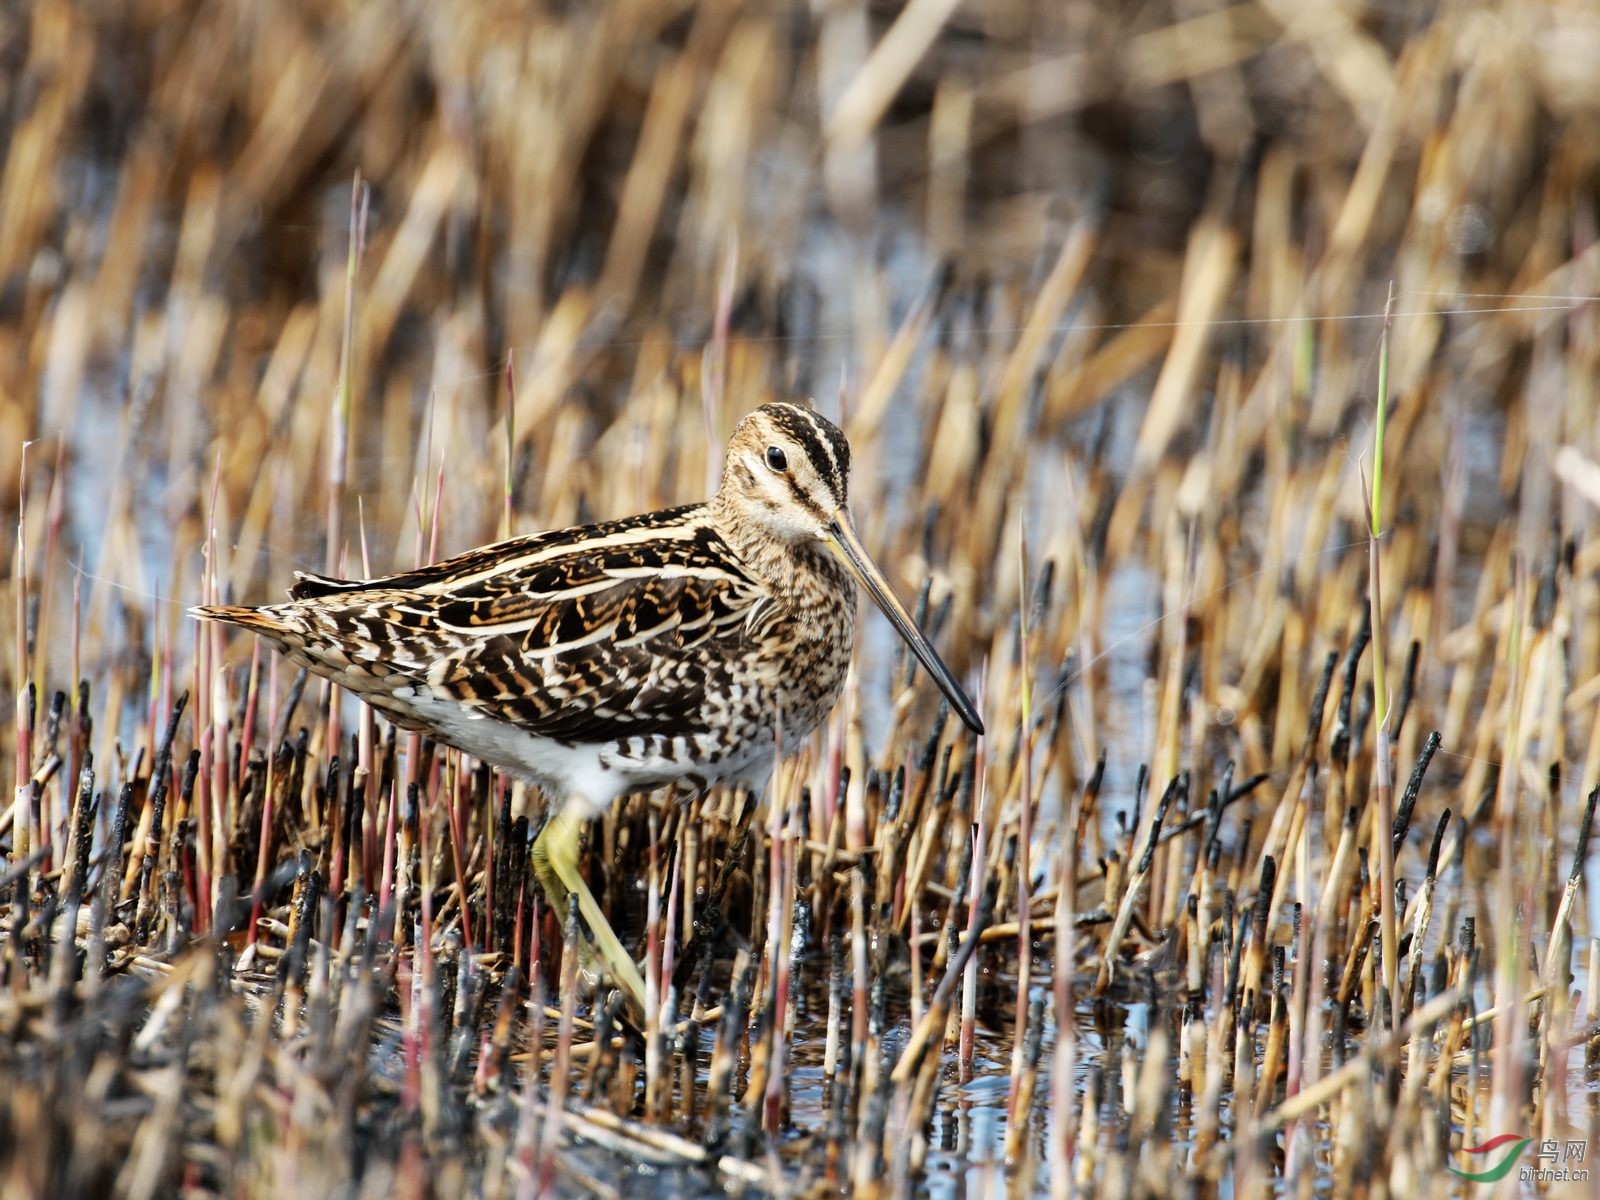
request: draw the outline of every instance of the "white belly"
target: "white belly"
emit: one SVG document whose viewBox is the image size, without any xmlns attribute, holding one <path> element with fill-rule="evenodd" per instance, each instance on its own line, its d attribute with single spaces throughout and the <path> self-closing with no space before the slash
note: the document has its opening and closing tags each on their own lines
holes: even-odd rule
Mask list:
<svg viewBox="0 0 1600 1200">
<path fill-rule="evenodd" d="M 737 757 L 711 762 L 681 739 L 633 738 L 625 742 L 573 745 L 534 735 L 501 721 L 478 715 L 456 701 L 412 694 L 404 702 L 432 728 L 436 739 L 541 787 L 565 801 L 578 803 L 591 814 L 598 813 L 620 796 L 686 779 L 700 786 L 737 779 L 758 788 L 768 780 L 773 764 L 773 744 L 751 746 Z"/>
</svg>

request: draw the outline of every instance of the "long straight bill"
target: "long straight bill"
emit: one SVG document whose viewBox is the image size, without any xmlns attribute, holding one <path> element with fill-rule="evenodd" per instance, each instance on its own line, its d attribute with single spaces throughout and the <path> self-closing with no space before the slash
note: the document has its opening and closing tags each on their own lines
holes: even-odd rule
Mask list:
<svg viewBox="0 0 1600 1200">
<path fill-rule="evenodd" d="M 966 726 L 975 733 L 981 734 L 985 731 L 979 714 L 959 683 L 892 592 L 882 574 L 873 562 L 858 538 L 848 514 L 842 507 L 834 515 L 828 527 L 830 535 L 825 544 L 847 565 L 934 680 Z"/>
</svg>

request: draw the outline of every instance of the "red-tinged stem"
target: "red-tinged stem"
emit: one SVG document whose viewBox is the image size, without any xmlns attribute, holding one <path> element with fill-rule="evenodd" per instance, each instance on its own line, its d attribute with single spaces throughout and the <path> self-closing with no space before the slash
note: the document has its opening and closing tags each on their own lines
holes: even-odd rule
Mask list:
<svg viewBox="0 0 1600 1200">
<path fill-rule="evenodd" d="M 247 771 L 254 741 L 254 731 L 258 706 L 261 656 L 261 639 L 253 639 L 251 663 L 247 685 L 245 714 L 240 736 L 241 743 L 239 767 L 240 775 L 234 786 L 242 788 L 243 774 Z M 152 737 L 151 746 L 155 746 L 156 727 L 154 710 L 152 706 Z M 268 746 L 268 761 L 270 766 L 274 748 Z"/>
<path fill-rule="evenodd" d="M 358 727 L 357 770 L 361 785 L 361 795 L 356 801 L 362 805 L 362 883 L 364 888 L 370 890 L 379 868 L 378 843 L 379 820 L 381 816 L 378 789 L 381 782 L 374 763 L 375 721 L 372 708 L 363 704 Z M 391 846 L 393 832 L 391 828 L 388 832 Z"/>
<path fill-rule="evenodd" d="M 212 819 L 211 888 L 215 889 L 229 869 L 227 842 L 227 802 L 229 794 L 228 705 L 225 668 L 222 664 L 221 640 L 223 626 L 212 622 L 208 627 L 214 638 L 212 684 L 214 692 L 211 714 L 213 727 L 212 750 Z M 208 930 L 211 913 L 218 897 L 213 889 L 206 893 Z"/>
<path fill-rule="evenodd" d="M 212 730 L 210 793 L 202 807 L 210 809 L 206 878 L 201 881 L 202 902 L 198 913 L 197 928 L 208 930 L 217 899 L 214 889 L 222 874 L 226 872 L 226 805 L 228 794 L 228 762 L 227 697 L 223 663 L 223 626 L 212 623 L 202 627 L 211 642 L 207 665 L 211 695 L 209 714 Z M 220 601 L 216 515 L 217 498 L 220 488 L 221 462 L 219 456 L 214 465 L 208 502 L 208 564 L 212 603 Z"/>
<path fill-rule="evenodd" d="M 664 987 L 669 986 L 675 970 L 677 941 L 677 918 L 679 902 L 682 859 L 681 853 L 674 856 L 668 898 L 661 962 L 661 977 Z M 667 1014 L 663 1014 L 662 1021 L 667 1020 Z"/>
<path fill-rule="evenodd" d="M 767 988 L 772 988 L 776 984 L 781 936 L 781 918 L 783 858 L 781 844 L 782 809 L 780 760 L 774 767 L 774 779 L 770 809 L 768 836 L 769 841 L 767 931 L 765 957 L 767 972 Z"/>
<path fill-rule="evenodd" d="M 457 769 L 453 788 L 454 796 L 447 795 L 445 807 L 450 834 L 450 847 L 457 888 L 462 921 L 463 939 L 468 950 L 476 945 L 472 932 L 470 908 L 462 852 L 462 831 L 459 808 L 461 785 L 461 772 Z"/>
<path fill-rule="evenodd" d="M 852 1027 L 851 1063 L 860 1063 L 865 1050 L 868 1028 L 868 952 L 865 931 L 865 884 L 861 869 L 857 867 L 851 870 L 851 921 L 852 987 L 851 1010 Z"/>
<path fill-rule="evenodd" d="M 484 857 L 484 947 L 487 952 L 495 950 L 497 919 L 495 879 L 495 857 L 498 820 L 498 807 L 495 802 L 496 791 L 492 776 L 485 794 L 485 810 L 482 816 L 486 851 Z M 463 802 L 468 804 L 475 791 L 471 783 L 472 775 L 464 772 L 468 781 Z M 465 909 L 465 892 L 461 899 Z"/>
<path fill-rule="evenodd" d="M 393 891 L 397 834 L 396 823 L 399 801 L 398 782 L 392 782 L 389 791 L 384 799 L 386 812 L 384 821 L 383 858 L 379 898 L 379 912 L 387 910 Z"/>
<path fill-rule="evenodd" d="M 269 864 L 270 842 L 270 832 L 272 827 L 274 794 L 273 763 L 275 755 L 269 755 L 265 775 L 266 780 L 255 876 L 252 891 L 252 904 L 247 939 L 247 947 L 255 945 L 263 902 L 266 876 Z"/>
<path fill-rule="evenodd" d="M 543 918 L 539 896 L 536 891 L 529 899 L 528 910 L 529 929 L 528 944 L 528 968 L 526 976 L 530 983 L 530 994 L 537 990 L 532 988 L 533 981 L 542 969 L 542 947 L 541 926 Z"/>
<path fill-rule="evenodd" d="M 660 921 L 660 868 L 658 852 L 659 830 L 657 818 L 652 810 L 649 822 L 649 861 L 647 881 L 645 987 L 645 1032 L 646 1120 L 657 1119 L 661 1087 L 662 1059 L 661 1048 L 661 995 L 662 987 Z"/>
<path fill-rule="evenodd" d="M 31 714 L 25 682 L 30 677 L 26 636 L 28 587 L 26 545 L 26 520 L 27 496 L 25 443 L 19 474 L 19 497 L 14 576 L 16 580 L 15 593 L 15 678 L 16 684 L 15 710 L 16 750 L 13 785 L 17 810 L 14 819 L 14 840 L 24 833 L 28 826 L 24 797 L 31 771 Z M 14 846 L 14 856 L 18 862 L 26 857 L 27 847 Z"/>
<path fill-rule="evenodd" d="M 524 921 L 527 899 L 525 879 L 519 886 L 516 903 L 513 938 L 513 965 L 520 973 L 524 967 L 523 947 L 524 931 Z"/>
<path fill-rule="evenodd" d="M 71 635 L 71 672 L 69 693 L 72 697 L 73 717 L 73 729 L 77 728 L 75 711 L 78 684 L 81 679 L 82 580 L 83 575 L 81 550 L 73 585 L 73 609 Z M 80 740 L 75 736 L 71 739 L 70 772 L 65 778 L 77 779 L 82 766 Z M 167 676 L 168 688 L 165 699 L 170 712 L 170 686 L 171 658 L 167 627 L 164 623 L 161 628 L 165 652 L 162 657 Z M 67 818 L 65 806 L 58 804 L 58 815 L 64 838 Z"/>
<path fill-rule="evenodd" d="M 486 1029 L 480 1036 L 480 1047 L 478 1059 L 473 1078 L 473 1093 L 482 1096 L 487 1090 L 490 1065 L 492 1061 L 492 1033 Z"/>
<path fill-rule="evenodd" d="M 58 438 L 56 458 L 46 507 L 46 533 L 44 553 L 39 564 L 35 586 L 37 591 L 35 646 L 41 649 L 33 659 L 35 704 L 43 704 L 48 694 L 45 676 L 46 655 L 42 649 L 50 644 L 50 620 L 53 609 L 53 567 L 64 513 L 65 439 Z M 46 796 L 40 795 L 39 800 L 40 845 L 47 847 L 52 844 L 52 817 Z M 48 855 L 42 869 L 49 870 L 53 866 Z M 19 494 L 19 508 L 26 503 L 26 494 Z"/>
<path fill-rule="evenodd" d="M 787 1056 L 789 1047 L 788 1018 L 792 992 L 790 943 L 792 935 L 793 894 L 797 847 L 788 834 L 789 822 L 786 818 L 781 836 L 783 843 L 780 859 L 782 866 L 775 904 L 782 906 L 779 927 L 778 969 L 773 1016 L 770 1024 L 773 1041 L 763 1115 L 763 1126 L 770 1134 L 777 1134 L 783 1128 L 785 1090 L 788 1074 Z"/>
<path fill-rule="evenodd" d="M 245 939 L 245 947 L 256 945 L 256 930 L 261 922 L 261 904 L 267 890 L 267 869 L 272 851 L 272 777 L 272 763 L 276 757 L 270 746 L 267 755 L 266 797 L 261 804 L 261 835 L 256 842 L 256 880 L 250 891 L 250 930 Z M 256 724 L 256 698 L 259 688 L 259 670 L 261 666 L 261 643 L 258 639 L 250 660 L 250 697 L 245 712 L 245 727 L 240 735 L 239 771 L 245 770 L 245 763 L 250 757 L 250 732 Z M 273 691 L 277 690 L 277 654 L 273 654 L 270 672 Z M 334 886 L 334 894 L 338 894 L 338 886 Z"/>
<path fill-rule="evenodd" d="M 212 752 L 213 730 L 209 717 L 212 695 L 210 684 L 211 651 L 214 641 L 206 625 L 195 624 L 196 647 L 193 689 L 200 764 L 193 795 L 196 830 L 194 855 L 193 898 L 196 932 L 205 932 L 208 915 L 202 897 L 209 896 L 210 854 L 210 812 L 209 796 L 212 774 L 208 769 Z M 207 604 L 215 601 L 213 558 L 208 545 L 202 591 Z"/>
<path fill-rule="evenodd" d="M 66 443 L 64 438 L 57 438 L 57 451 L 46 508 L 46 539 L 36 584 L 39 593 L 38 612 L 39 627 L 36 634 L 36 646 L 43 647 L 49 644 L 48 624 L 53 608 L 53 567 L 65 508 Z M 36 694 L 41 698 L 47 695 L 45 684 L 45 655 L 41 652 L 32 664 L 37 673 L 35 679 Z"/>
<path fill-rule="evenodd" d="M 342 911 L 348 865 L 356 860 L 355 855 L 359 847 L 352 847 L 349 842 L 363 835 L 359 825 L 353 829 L 348 819 L 348 810 L 341 807 L 339 797 L 345 791 L 338 777 L 334 776 L 329 779 L 328 810 L 324 817 L 324 823 L 333 842 L 332 860 L 329 869 L 329 893 L 333 898 L 337 911 Z M 330 748 L 330 761 L 339 760 L 341 773 L 349 775 L 353 765 L 340 760 L 340 748 L 336 745 Z M 351 788 L 346 796 L 345 805 L 360 805 L 360 799 Z"/>
</svg>

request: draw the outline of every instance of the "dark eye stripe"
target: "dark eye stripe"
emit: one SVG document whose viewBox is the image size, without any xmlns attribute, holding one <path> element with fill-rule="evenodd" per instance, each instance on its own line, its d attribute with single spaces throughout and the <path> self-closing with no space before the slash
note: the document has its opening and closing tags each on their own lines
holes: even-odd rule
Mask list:
<svg viewBox="0 0 1600 1200">
<path fill-rule="evenodd" d="M 816 505 L 812 497 L 804 491 L 791 474 L 784 478 L 795 501 L 802 508 L 824 522 L 830 518 L 831 514 L 821 511 Z"/>
</svg>

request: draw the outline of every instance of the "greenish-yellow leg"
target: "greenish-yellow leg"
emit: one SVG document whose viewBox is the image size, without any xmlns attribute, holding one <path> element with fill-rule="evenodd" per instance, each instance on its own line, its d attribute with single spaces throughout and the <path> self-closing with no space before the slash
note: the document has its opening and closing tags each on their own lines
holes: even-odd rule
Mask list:
<svg viewBox="0 0 1600 1200">
<path fill-rule="evenodd" d="M 583 818 L 566 805 L 548 820 L 532 846 L 532 864 L 548 897 L 559 913 L 565 910 L 567 895 L 577 895 L 580 912 L 591 931 L 596 947 L 613 977 L 641 1013 L 644 1007 L 644 983 L 636 963 L 622 944 L 581 875 L 578 863 L 579 842 Z"/>
</svg>

